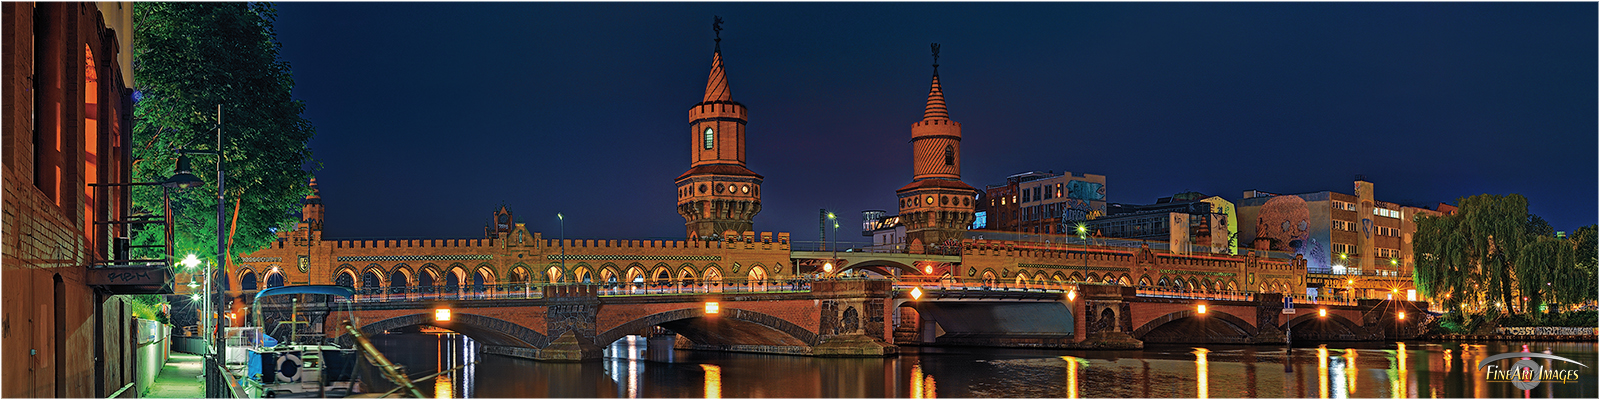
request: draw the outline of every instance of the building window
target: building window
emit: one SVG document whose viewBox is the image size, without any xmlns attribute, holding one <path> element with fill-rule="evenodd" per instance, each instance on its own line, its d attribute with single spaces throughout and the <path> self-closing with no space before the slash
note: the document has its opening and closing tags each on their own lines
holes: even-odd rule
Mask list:
<svg viewBox="0 0 1600 400">
<path fill-rule="evenodd" d="M 713 148 L 715 133 L 713 128 L 707 127 L 704 132 L 704 148 L 709 150 Z"/>
<path fill-rule="evenodd" d="M 953 166 L 955 159 L 955 151 L 953 145 L 948 145 L 945 149 L 945 166 Z"/>
</svg>

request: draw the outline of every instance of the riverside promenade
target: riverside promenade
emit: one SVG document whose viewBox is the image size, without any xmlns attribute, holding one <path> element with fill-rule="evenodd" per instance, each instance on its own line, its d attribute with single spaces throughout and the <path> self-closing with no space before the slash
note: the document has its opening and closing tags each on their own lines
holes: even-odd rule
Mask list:
<svg viewBox="0 0 1600 400">
<path fill-rule="evenodd" d="M 149 389 L 140 397 L 147 398 L 205 398 L 205 393 L 204 381 L 200 378 L 203 368 L 204 360 L 202 356 L 172 351 L 167 362 L 162 368 Z"/>
</svg>

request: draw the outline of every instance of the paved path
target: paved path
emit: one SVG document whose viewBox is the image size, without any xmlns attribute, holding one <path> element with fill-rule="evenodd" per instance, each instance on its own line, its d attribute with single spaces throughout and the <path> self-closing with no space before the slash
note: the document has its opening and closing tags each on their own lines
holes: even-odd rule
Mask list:
<svg viewBox="0 0 1600 400">
<path fill-rule="evenodd" d="M 151 386 L 142 397 L 149 398 L 205 398 L 204 381 L 199 378 L 203 369 L 203 356 L 175 352 L 171 352 L 168 361 L 163 367 Z"/>
</svg>

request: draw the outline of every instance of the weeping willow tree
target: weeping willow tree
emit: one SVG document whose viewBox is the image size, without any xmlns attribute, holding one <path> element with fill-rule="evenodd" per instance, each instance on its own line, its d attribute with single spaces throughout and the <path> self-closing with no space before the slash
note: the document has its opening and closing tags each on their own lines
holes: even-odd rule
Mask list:
<svg viewBox="0 0 1600 400">
<path fill-rule="evenodd" d="M 1514 193 L 1504 196 L 1484 194 L 1461 199 L 1456 215 L 1434 217 L 1418 216 L 1414 245 L 1418 266 L 1413 276 L 1416 286 L 1424 295 L 1448 309 L 1464 309 L 1475 312 L 1491 309 L 1514 311 L 1517 304 L 1523 310 L 1550 303 L 1573 304 L 1593 300 L 1595 291 L 1595 226 L 1583 227 L 1566 239 L 1556 238 L 1548 223 L 1527 211 L 1527 199 Z"/>
<path fill-rule="evenodd" d="M 272 229 L 291 225 L 300 200 L 308 193 L 309 167 L 316 167 L 306 143 L 315 131 L 310 122 L 300 116 L 305 105 L 291 98 L 294 82 L 287 62 L 280 60 L 272 24 L 276 13 L 271 3 L 217 3 L 133 2 L 135 26 L 134 67 L 136 94 L 133 152 L 135 181 L 161 181 L 174 174 L 178 149 L 217 151 L 217 111 L 221 106 L 224 156 L 190 155 L 194 174 L 206 181 L 203 186 L 171 192 L 175 231 L 172 255 L 147 254 L 145 258 L 194 254 L 202 260 L 216 258 L 218 229 L 227 234 L 229 257 L 263 248 L 277 238 Z M 163 188 L 146 186 L 134 189 L 134 205 L 146 212 L 159 212 L 163 209 Z M 216 166 L 221 161 L 225 175 L 224 220 L 218 226 Z M 137 244 L 159 244 L 165 233 L 153 226 L 136 233 Z"/>
</svg>

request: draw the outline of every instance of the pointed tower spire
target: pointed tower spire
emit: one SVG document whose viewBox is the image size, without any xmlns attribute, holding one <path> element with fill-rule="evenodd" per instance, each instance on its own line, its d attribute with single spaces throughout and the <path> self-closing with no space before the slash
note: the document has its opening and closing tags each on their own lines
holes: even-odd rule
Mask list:
<svg viewBox="0 0 1600 400">
<path fill-rule="evenodd" d="M 718 101 L 731 101 L 731 90 L 728 84 L 720 53 L 720 35 L 722 19 L 718 16 L 714 16 L 713 30 L 716 35 L 712 69 L 709 76 L 703 101 L 705 102 Z"/>
<path fill-rule="evenodd" d="M 934 61 L 933 65 L 934 71 L 929 95 L 925 110 L 924 120 L 937 119 L 949 119 L 943 93 L 939 82 L 938 65 L 939 50 L 940 46 L 936 43 L 931 44 Z"/>
</svg>

